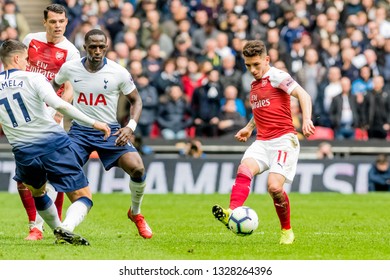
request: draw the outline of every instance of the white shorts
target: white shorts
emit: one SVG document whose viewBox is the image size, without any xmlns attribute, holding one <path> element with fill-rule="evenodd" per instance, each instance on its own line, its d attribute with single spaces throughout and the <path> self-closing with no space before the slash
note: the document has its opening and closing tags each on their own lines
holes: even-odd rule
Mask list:
<svg viewBox="0 0 390 280">
<path fill-rule="evenodd" d="M 271 172 L 281 174 L 286 178 L 286 183 L 292 183 L 294 177 L 296 172 L 297 165 L 300 149 L 300 145 L 297 137 L 294 133 L 290 133 L 271 140 L 257 140 L 250 145 L 245 152 L 242 159 L 243 160 L 247 158 L 252 158 L 256 160 L 260 169 L 260 174 L 268 169 Z"/>
</svg>

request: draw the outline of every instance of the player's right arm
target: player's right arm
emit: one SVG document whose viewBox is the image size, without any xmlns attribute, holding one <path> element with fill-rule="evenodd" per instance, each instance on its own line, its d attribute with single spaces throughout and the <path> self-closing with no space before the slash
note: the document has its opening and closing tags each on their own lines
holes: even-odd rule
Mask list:
<svg viewBox="0 0 390 280">
<path fill-rule="evenodd" d="M 256 128 L 256 124 L 254 118 L 252 117 L 249 121 L 245 127 L 238 131 L 236 135 L 235 136 L 236 139 L 241 142 L 245 142 L 249 139 L 252 134 L 253 130 Z"/>
<path fill-rule="evenodd" d="M 72 103 L 73 99 L 73 88 L 70 82 L 68 81 L 66 81 L 63 85 L 63 91 L 61 97 L 64 100 L 69 103 Z M 55 121 L 59 124 L 60 124 L 63 118 L 63 114 L 61 112 L 57 111 L 56 111 L 53 117 Z M 58 91 L 60 88 L 60 86 L 59 85 L 55 83 L 54 79 L 52 80 L 53 86 L 57 91 L 57 95 L 58 95 Z"/>
</svg>

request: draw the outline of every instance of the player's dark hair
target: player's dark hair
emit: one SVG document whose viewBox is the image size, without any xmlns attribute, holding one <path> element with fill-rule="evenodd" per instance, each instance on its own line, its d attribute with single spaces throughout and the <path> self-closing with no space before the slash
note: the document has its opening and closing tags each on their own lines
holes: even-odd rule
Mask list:
<svg viewBox="0 0 390 280">
<path fill-rule="evenodd" d="M 388 159 L 386 154 L 380 154 L 377 156 L 376 163 L 379 164 L 383 164 L 388 162 Z"/>
<path fill-rule="evenodd" d="M 28 47 L 21 42 L 13 39 L 7 39 L 1 44 L 0 49 L 0 60 L 4 63 L 2 64 L 6 65 L 9 63 L 8 58 L 12 56 L 12 55 L 16 53 L 21 52 L 26 49 Z"/>
<path fill-rule="evenodd" d="M 43 11 L 44 15 L 44 19 L 47 20 L 49 11 L 50 12 L 53 12 L 58 14 L 62 14 L 65 13 L 65 17 L 67 18 L 67 11 L 65 7 L 59 4 L 52 4 L 48 6 L 47 6 L 45 10 Z"/>
<path fill-rule="evenodd" d="M 104 36 L 106 41 L 107 41 L 107 36 L 102 30 L 98 29 L 93 29 L 89 31 L 85 34 L 84 41 L 87 42 L 91 36 L 98 35 L 102 35 Z"/>
<path fill-rule="evenodd" d="M 266 46 L 265 45 L 263 41 L 257 40 L 249 40 L 251 41 L 247 41 L 243 48 L 243 55 L 247 57 L 262 56 L 267 54 Z"/>
</svg>

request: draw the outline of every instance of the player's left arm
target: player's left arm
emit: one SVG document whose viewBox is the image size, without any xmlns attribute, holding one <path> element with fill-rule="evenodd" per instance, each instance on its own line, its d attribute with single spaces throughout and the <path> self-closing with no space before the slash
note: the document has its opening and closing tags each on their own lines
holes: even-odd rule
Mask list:
<svg viewBox="0 0 390 280">
<path fill-rule="evenodd" d="M 64 100 L 69 103 L 72 103 L 73 99 L 73 89 L 72 84 L 68 81 L 67 80 L 64 84 L 64 90 L 61 97 Z"/>
<path fill-rule="evenodd" d="M 314 134 L 315 130 L 315 128 L 311 118 L 312 116 L 312 103 L 310 95 L 299 85 L 297 85 L 291 93 L 292 96 L 296 97 L 299 101 L 302 113 L 302 131 L 305 136 L 306 137 L 310 137 L 309 136 Z"/>
<path fill-rule="evenodd" d="M 120 129 L 114 134 L 112 135 L 118 135 L 118 138 L 116 140 L 116 145 L 119 146 L 124 146 L 130 141 L 135 130 L 142 111 L 142 100 L 137 89 L 135 87 L 130 93 L 126 95 L 127 98 L 130 103 L 130 108 L 129 123 L 124 127 Z"/>
<path fill-rule="evenodd" d="M 64 88 L 61 97 L 63 100 L 69 103 L 72 103 L 73 99 L 73 88 L 70 82 L 68 81 L 67 81 L 63 84 Z M 63 115 L 63 114 L 58 111 L 57 110 L 54 116 L 54 120 L 58 123 L 62 123 L 61 122 L 64 116 Z M 53 87 L 55 83 L 56 82 L 53 82 Z"/>
<path fill-rule="evenodd" d="M 55 77 L 51 82 L 53 87 L 57 92 L 58 95 L 58 91 L 61 91 L 61 98 L 65 101 L 69 103 L 72 103 L 73 97 L 73 88 L 69 80 L 65 80 L 63 77 L 63 81 L 59 82 L 57 80 L 60 73 L 57 73 Z M 63 118 L 63 114 L 61 112 L 57 111 L 56 111 L 55 115 L 53 116 L 55 121 L 60 124 Z M 63 72 L 67 72 L 60 68 L 61 74 L 63 76 L 64 76 Z"/>
</svg>

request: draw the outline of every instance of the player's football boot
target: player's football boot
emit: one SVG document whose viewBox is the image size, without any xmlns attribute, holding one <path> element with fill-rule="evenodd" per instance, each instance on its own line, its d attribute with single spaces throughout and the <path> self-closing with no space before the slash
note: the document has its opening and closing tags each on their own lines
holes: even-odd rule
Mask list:
<svg viewBox="0 0 390 280">
<path fill-rule="evenodd" d="M 225 225 L 227 229 L 229 229 L 230 231 L 228 224 L 230 214 L 229 210 L 227 210 L 218 205 L 214 205 L 212 208 L 212 212 L 215 218 Z"/>
<path fill-rule="evenodd" d="M 152 238 L 152 231 L 151 229 L 145 220 L 144 216 L 141 214 L 132 215 L 131 210 L 130 208 L 127 214 L 129 219 L 133 222 L 134 222 L 138 230 L 140 236 L 141 236 L 146 239 L 148 239 Z"/>
<path fill-rule="evenodd" d="M 30 229 L 29 234 L 25 239 L 25 240 L 34 241 L 43 239 L 43 237 L 42 230 L 41 232 L 38 228 L 34 227 L 35 228 Z"/>
<path fill-rule="evenodd" d="M 88 246 L 90 245 L 89 241 L 84 238 L 81 236 L 63 228 L 59 227 L 58 227 L 54 229 L 54 234 L 56 237 L 56 244 L 62 244 L 66 242 L 75 245 L 83 245 Z"/>
<path fill-rule="evenodd" d="M 281 233 L 280 244 L 289 245 L 287 244 L 292 244 L 294 242 L 295 238 L 294 234 L 292 229 L 287 229 L 289 230 L 282 229 Z"/>
</svg>

